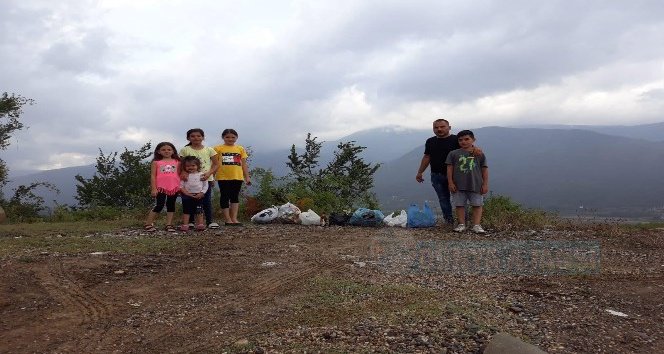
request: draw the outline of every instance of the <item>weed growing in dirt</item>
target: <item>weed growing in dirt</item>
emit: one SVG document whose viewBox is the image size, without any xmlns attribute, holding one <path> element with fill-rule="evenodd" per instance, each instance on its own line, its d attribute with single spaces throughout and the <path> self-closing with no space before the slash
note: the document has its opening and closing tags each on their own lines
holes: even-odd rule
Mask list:
<svg viewBox="0 0 664 354">
<path fill-rule="evenodd" d="M 255 352 L 256 346 L 257 345 L 253 342 L 248 341 L 245 343 L 241 341 L 234 343 L 233 345 L 227 346 L 223 348 L 222 353 L 232 354 L 239 353 L 237 354 L 251 353 Z"/>
<path fill-rule="evenodd" d="M 24 263 L 31 263 L 35 262 L 35 258 L 34 257 L 26 256 L 22 256 L 18 258 L 18 261 Z"/>
</svg>

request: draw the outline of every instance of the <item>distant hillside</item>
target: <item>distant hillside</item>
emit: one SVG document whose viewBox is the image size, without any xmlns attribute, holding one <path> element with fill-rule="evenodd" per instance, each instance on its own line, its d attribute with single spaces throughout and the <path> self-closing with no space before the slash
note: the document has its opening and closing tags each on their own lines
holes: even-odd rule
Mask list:
<svg viewBox="0 0 664 354">
<path fill-rule="evenodd" d="M 35 182 L 50 182 L 60 190 L 60 194 L 39 190 L 38 194 L 42 196 L 49 206 L 53 205 L 53 200 L 60 204 L 76 205 L 78 204 L 74 197 L 76 194 L 76 182 L 74 178 L 78 173 L 87 178 L 91 177 L 96 171 L 93 165 L 86 166 L 80 166 L 49 170 L 13 177 L 3 190 L 8 199 L 13 193 L 13 189 L 20 185 L 26 185 Z"/>
<path fill-rule="evenodd" d="M 398 128 L 399 127 L 383 127 L 379 128 L 357 132 L 340 139 L 334 142 L 326 144 L 325 149 L 326 155 L 331 156 L 339 141 L 340 142 L 356 141 L 359 145 L 367 147 L 363 156 L 367 161 L 382 162 L 386 162 L 391 161 L 403 155 L 404 152 L 416 147 L 422 145 L 428 136 L 433 134 L 431 129 L 422 130 Z"/>
<path fill-rule="evenodd" d="M 490 189 L 495 193 L 507 195 L 528 206 L 568 212 L 579 207 L 600 209 L 609 208 L 632 208 L 645 209 L 664 205 L 664 164 L 664 143 L 612 136 L 581 130 L 539 129 L 525 129 L 488 127 L 475 130 L 478 145 L 486 151 L 490 169 Z M 436 200 L 429 179 L 420 186 L 414 179 L 423 151 L 421 147 L 413 150 L 396 160 L 384 165 L 376 177 L 376 192 L 384 206 L 397 207 L 413 201 Z"/>
<path fill-rule="evenodd" d="M 616 125 L 606 126 L 584 125 L 542 125 L 522 126 L 516 128 L 559 129 L 576 129 L 587 130 L 609 135 L 613 135 L 658 142 L 664 141 L 664 122 L 659 123 L 636 125 Z"/>
<path fill-rule="evenodd" d="M 323 143 L 319 165 L 324 166 L 332 160 L 337 146 L 341 142 L 355 141 L 358 145 L 366 147 L 362 155 L 365 160 L 376 162 L 387 162 L 402 156 L 404 152 L 421 145 L 426 138 L 433 133 L 428 130 L 421 130 L 407 129 L 391 126 L 357 132 L 333 141 L 316 140 Z M 284 175 L 289 172 L 286 163 L 291 149 L 282 149 L 277 151 L 254 151 L 255 155 L 251 159 L 251 167 L 257 166 L 267 168 L 272 168 L 275 175 Z M 302 153 L 305 142 L 303 140 L 294 142 L 298 149 L 298 153 Z"/>
</svg>

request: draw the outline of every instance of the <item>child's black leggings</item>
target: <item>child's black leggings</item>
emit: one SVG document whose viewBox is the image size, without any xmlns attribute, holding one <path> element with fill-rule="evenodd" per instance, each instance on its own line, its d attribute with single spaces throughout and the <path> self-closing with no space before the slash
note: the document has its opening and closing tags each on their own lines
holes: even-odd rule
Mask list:
<svg viewBox="0 0 664 354">
<path fill-rule="evenodd" d="M 165 204 L 166 206 L 167 212 L 175 212 L 175 205 L 177 198 L 177 194 L 170 196 L 160 192 L 156 197 L 156 204 L 152 211 L 158 213 L 162 211 Z"/>
<path fill-rule="evenodd" d="M 220 191 L 220 205 L 222 209 L 229 208 L 229 203 L 239 203 L 239 194 L 242 186 L 243 180 L 219 180 L 218 183 Z"/>
</svg>

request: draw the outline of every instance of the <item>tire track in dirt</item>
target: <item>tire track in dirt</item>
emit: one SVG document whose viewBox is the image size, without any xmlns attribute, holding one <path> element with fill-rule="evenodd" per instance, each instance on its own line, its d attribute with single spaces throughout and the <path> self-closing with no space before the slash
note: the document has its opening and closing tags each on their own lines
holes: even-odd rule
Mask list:
<svg viewBox="0 0 664 354">
<path fill-rule="evenodd" d="M 43 269 L 36 273 L 49 295 L 58 300 L 63 306 L 62 312 L 70 312 L 74 313 L 75 324 L 79 327 L 100 322 L 111 315 L 108 305 L 92 293 L 86 290 L 72 277 L 70 272 L 66 270 L 63 261 L 59 260 L 53 269 Z M 105 329 L 83 329 L 85 336 L 81 336 L 77 343 L 75 343 L 77 351 L 86 352 L 90 345 L 94 343 L 98 343 L 106 331 Z"/>
<path fill-rule="evenodd" d="M 281 267 L 263 269 L 259 275 L 249 280 L 236 281 L 232 289 L 225 293 L 225 299 L 215 302 L 214 311 L 222 314 L 229 313 L 238 308 L 257 305 L 271 301 L 275 296 L 289 291 L 313 275 L 325 272 L 339 272 L 347 263 L 338 259 L 335 254 L 325 254 L 320 258 L 306 259 L 301 262 L 293 262 L 286 259 L 286 264 L 291 264 L 294 269 L 286 271 Z M 163 322 L 171 322 L 175 324 L 163 327 L 159 334 L 148 339 L 144 338 L 141 346 L 154 349 L 161 348 L 165 343 L 172 342 L 175 337 L 181 337 L 182 329 L 192 328 L 210 319 L 210 306 L 203 305 L 189 308 L 184 319 L 175 312 L 170 312 L 161 318 Z M 177 348 L 177 352 L 209 352 L 217 349 L 221 343 L 211 338 L 203 339 L 196 334 L 198 342 L 194 342 L 191 338 L 183 339 L 183 343 Z M 248 269 L 236 269 L 241 273 L 247 273 Z M 239 337 L 244 336 L 244 330 L 235 335 Z M 174 351 L 173 347 L 164 348 L 164 350 Z M 290 241 L 280 240 L 281 243 L 286 244 Z M 177 302 L 171 302 L 172 306 L 178 306 Z M 260 254 L 262 250 L 252 250 Z M 187 301 L 186 297 L 179 301 Z M 247 329 L 246 333 L 254 332 Z M 220 266 L 215 260 L 215 266 Z"/>
<path fill-rule="evenodd" d="M 340 271 L 344 266 L 345 262 L 326 262 L 316 261 L 297 264 L 297 268 L 288 273 L 281 271 L 275 272 L 269 271 L 254 279 L 245 287 L 238 287 L 226 295 L 240 300 L 227 301 L 215 308 L 215 312 L 224 313 L 240 307 L 253 306 L 271 301 L 274 296 L 285 293 L 298 286 L 313 275 L 326 271 Z M 205 306 L 201 306 L 188 313 L 185 321 L 180 322 L 175 326 L 166 329 L 157 336 L 143 343 L 148 348 L 159 348 L 175 336 L 181 334 L 180 328 L 189 328 L 194 326 L 209 317 L 209 309 Z M 210 352 L 219 348 L 220 342 L 200 341 L 196 342 L 182 343 L 175 352 L 185 353 L 194 352 Z M 247 330 L 238 332 L 235 336 L 240 337 L 253 331 Z M 171 346 L 168 351 L 174 351 Z"/>
<path fill-rule="evenodd" d="M 272 274 L 253 283 L 252 290 L 242 303 L 232 303 L 224 305 L 224 309 L 240 305 L 264 303 L 270 301 L 271 297 L 288 292 L 288 291 L 301 284 L 301 281 L 305 280 L 316 274 L 320 274 L 323 271 L 335 272 L 343 270 L 346 263 L 342 262 L 334 262 L 333 264 L 322 262 L 316 262 L 302 265 L 303 269 L 298 270 L 284 277 Z M 177 352 L 184 353 L 195 353 L 210 352 L 219 349 L 219 343 L 211 342 L 199 343 L 184 346 Z M 237 331 L 232 342 L 255 332 L 255 330 L 246 329 Z"/>
<path fill-rule="evenodd" d="M 275 293 L 280 288 L 284 288 L 307 277 L 320 269 L 310 265 L 304 265 L 300 269 L 288 274 L 284 278 L 283 273 L 276 274 L 269 272 L 266 278 L 261 279 L 257 279 L 249 289 L 238 288 L 228 295 L 247 294 L 247 296 L 241 296 L 242 301 L 227 302 L 214 310 L 222 313 L 232 309 L 248 304 L 253 303 L 257 300 L 265 300 L 266 295 Z M 154 346 L 158 346 L 166 341 L 174 335 L 179 334 L 178 327 L 189 328 L 209 316 L 207 308 L 199 307 L 195 311 L 188 313 L 187 320 L 179 323 L 177 327 L 168 330 L 163 332 L 158 336 L 146 343 L 147 347 Z M 206 349 L 212 349 L 217 347 L 212 343 L 192 343 L 186 344 L 178 348 L 178 352 L 189 352 L 206 351 Z"/>
</svg>

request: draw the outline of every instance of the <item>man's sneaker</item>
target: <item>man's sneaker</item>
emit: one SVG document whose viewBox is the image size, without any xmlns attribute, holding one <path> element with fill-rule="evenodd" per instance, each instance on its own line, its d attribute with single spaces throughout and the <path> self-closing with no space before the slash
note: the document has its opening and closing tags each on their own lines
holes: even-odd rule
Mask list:
<svg viewBox="0 0 664 354">
<path fill-rule="evenodd" d="M 189 222 L 188 227 L 193 229 L 195 227 L 194 223 L 190 223 Z"/>
<path fill-rule="evenodd" d="M 463 232 L 467 229 L 466 228 L 465 224 L 460 224 L 456 226 L 453 231 L 456 232 Z"/>
<path fill-rule="evenodd" d="M 478 225 L 474 225 L 471 230 L 472 230 L 472 232 L 480 234 L 485 234 L 486 232 L 482 227 L 481 225 L 477 224 Z"/>
<path fill-rule="evenodd" d="M 214 222 L 213 222 L 208 225 L 209 230 L 210 229 L 218 229 L 220 227 L 218 223 Z"/>
</svg>

